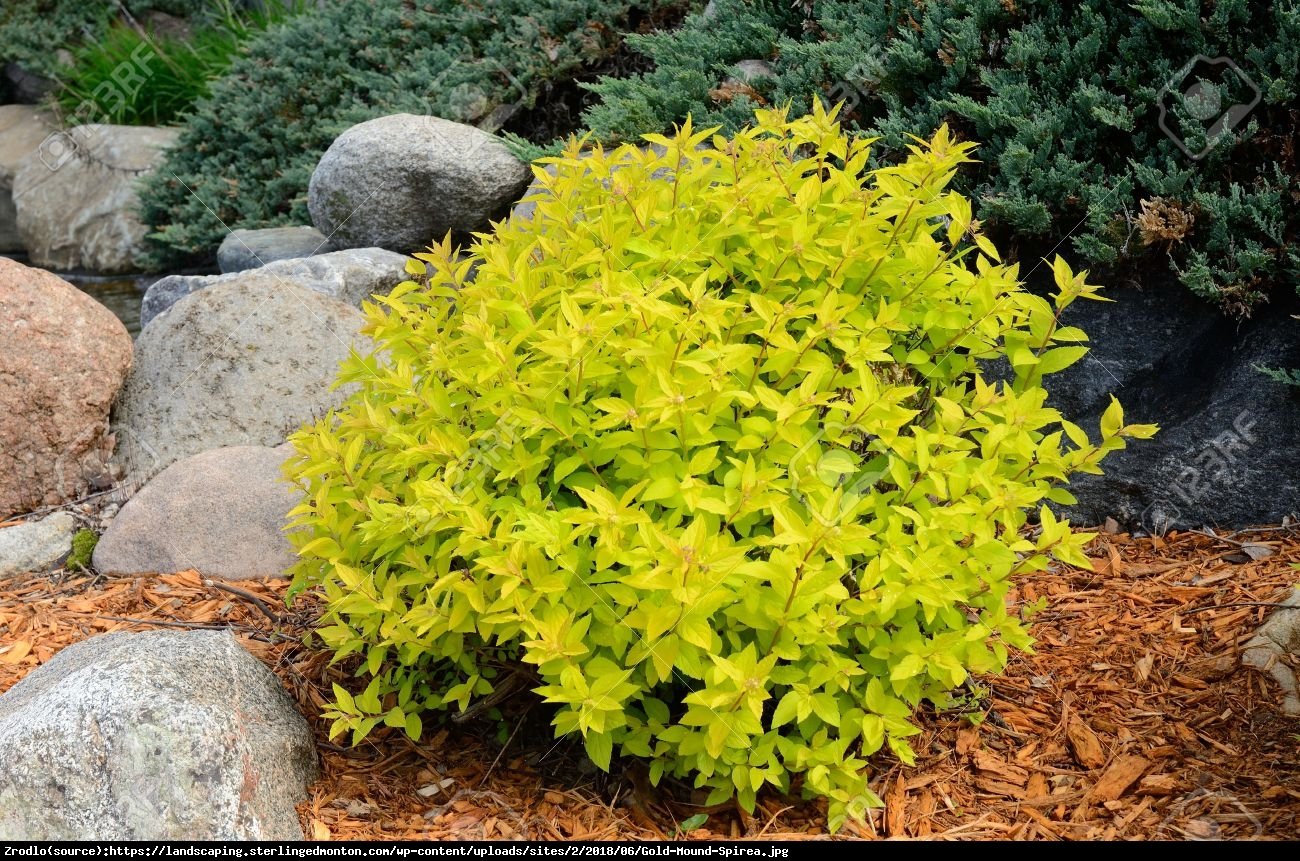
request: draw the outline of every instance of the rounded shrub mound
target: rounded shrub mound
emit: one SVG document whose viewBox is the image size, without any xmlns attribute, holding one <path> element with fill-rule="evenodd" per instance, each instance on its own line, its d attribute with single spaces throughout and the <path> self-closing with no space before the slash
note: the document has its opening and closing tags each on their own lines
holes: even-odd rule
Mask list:
<svg viewBox="0 0 1300 861">
<path fill-rule="evenodd" d="M 885 746 L 908 761 L 913 710 L 924 701 L 947 705 L 972 673 L 995 671 L 1030 640 L 1007 595 L 1011 578 L 1061 560 L 1086 567 L 1085 542 L 1043 504 L 1072 501 L 1061 483 L 1154 428 L 1124 425 L 1118 403 L 1106 414 L 1098 442 L 1045 406 L 1041 378 L 1081 357 L 1085 333 L 1057 325 L 1059 309 L 1097 291 L 1058 259 L 1056 307 L 1023 290 L 970 218 L 970 202 L 945 188 L 971 148 L 940 133 L 899 166 L 866 173 L 869 144 L 847 139 L 825 112 L 798 119 L 761 111 L 755 127 L 728 139 L 684 126 L 673 138 L 554 158 L 533 218 L 505 223 L 461 261 L 448 241 L 410 266 L 415 277 L 367 309 L 375 353 L 349 360 L 339 381 L 359 387 L 338 411 L 296 434 L 287 473 L 305 492 L 290 531 L 301 555 L 294 589 L 320 588 L 327 604 L 318 636 L 363 677 L 352 692 L 337 687 L 334 730 L 361 738 L 381 723 L 419 735 L 422 713 L 471 708 L 520 688 L 554 705 L 556 734 L 581 734 L 592 761 L 607 769 L 614 754 L 649 759 L 651 780 L 678 775 L 751 808 L 764 786 L 829 798 L 832 827 L 873 799 L 865 780 L 865 758 Z M 1007 382 L 985 380 L 984 361 L 1008 359 Z M 1035 510 L 1042 524 L 1022 532 Z"/>
</svg>

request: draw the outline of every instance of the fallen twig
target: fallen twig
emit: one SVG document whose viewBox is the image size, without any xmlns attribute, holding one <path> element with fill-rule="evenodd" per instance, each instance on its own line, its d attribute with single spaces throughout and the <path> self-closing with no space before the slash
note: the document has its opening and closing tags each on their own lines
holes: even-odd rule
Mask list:
<svg viewBox="0 0 1300 861">
<path fill-rule="evenodd" d="M 496 768 L 504 754 L 519 731 L 531 710 L 532 706 L 530 705 L 521 716 L 514 729 L 495 757 L 479 783 L 480 788 L 484 786 Z"/>
<path fill-rule="evenodd" d="M 515 671 L 500 683 L 493 692 L 477 702 L 470 704 L 464 711 L 454 714 L 449 718 L 453 724 L 462 724 L 467 722 L 505 700 L 524 685 L 526 680 L 526 673 Z"/>
<path fill-rule="evenodd" d="M 185 629 L 202 630 L 224 630 L 233 632 L 238 631 L 245 636 L 264 642 L 271 643 L 275 642 L 274 635 L 268 635 L 260 631 L 242 626 L 229 624 L 219 625 L 177 621 L 145 619 L 125 617 L 97 615 L 92 618 L 102 620 Z"/>
<path fill-rule="evenodd" d="M 179 628 L 188 629 L 217 630 L 226 630 L 230 626 L 175 621 L 155 620 L 102 615 L 93 617 L 102 620 Z"/>
<path fill-rule="evenodd" d="M 210 579 L 204 578 L 201 583 L 206 587 L 213 588 L 228 592 L 247 600 L 257 607 L 274 625 L 278 626 L 282 625 L 282 620 L 272 612 L 267 604 L 260 598 L 249 591 Z"/>
<path fill-rule="evenodd" d="M 1291 605 L 1273 602 L 1235 602 L 1232 603 L 1195 608 L 1188 610 L 1180 611 L 1183 615 L 1187 615 L 1221 609 L 1228 609 L 1244 607 L 1258 607 L 1291 610 L 1300 610 L 1300 605 Z"/>
</svg>

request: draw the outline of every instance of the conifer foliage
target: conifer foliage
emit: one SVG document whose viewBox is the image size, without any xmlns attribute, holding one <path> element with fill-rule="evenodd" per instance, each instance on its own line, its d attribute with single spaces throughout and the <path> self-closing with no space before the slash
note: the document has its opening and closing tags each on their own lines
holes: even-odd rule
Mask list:
<svg viewBox="0 0 1300 861">
<path fill-rule="evenodd" d="M 154 268 L 177 267 L 209 261 L 228 229 L 310 223 L 306 203 L 308 181 L 320 157 L 338 135 L 356 123 L 394 113 L 433 115 L 495 131 L 511 108 L 530 108 L 539 90 L 616 51 L 635 7 L 638 12 L 672 4 L 649 0 L 493 0 L 324 0 L 324 4 L 258 37 L 188 120 L 178 142 L 141 190 L 143 220 L 152 230 L 150 255 Z"/>
<path fill-rule="evenodd" d="M 963 138 L 980 142 L 981 168 L 958 180 L 990 227 L 1049 244 L 1066 235 L 1078 253 L 1096 265 L 1148 259 L 1167 265 L 1197 294 L 1241 315 L 1274 292 L 1300 284 L 1300 189 L 1296 142 L 1300 80 L 1300 5 L 1292 0 L 1144 0 L 1140 2 L 1029 0 L 818 0 L 714 0 L 708 15 L 695 15 L 680 30 L 632 39 L 656 64 L 648 74 L 597 84 L 602 101 L 586 116 L 591 128 L 607 141 L 665 129 L 691 113 L 698 121 L 738 129 L 758 103 L 785 104 L 807 111 L 813 98 L 844 103 L 848 125 L 882 138 L 877 149 L 888 160 L 902 155 L 909 133 L 927 134 L 946 122 Z M 746 59 L 764 60 L 773 74 L 741 80 L 733 64 Z"/>
</svg>

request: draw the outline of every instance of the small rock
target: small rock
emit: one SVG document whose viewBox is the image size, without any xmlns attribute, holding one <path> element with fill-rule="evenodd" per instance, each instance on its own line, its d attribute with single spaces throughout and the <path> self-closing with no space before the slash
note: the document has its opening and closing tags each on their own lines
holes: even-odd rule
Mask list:
<svg viewBox="0 0 1300 861">
<path fill-rule="evenodd" d="M 0 840 L 302 840 L 295 808 L 318 773 L 311 730 L 273 673 L 239 645 L 228 631 L 152 632 L 103 634 L 64 649 L 0 697 Z"/>
<path fill-rule="evenodd" d="M 57 86 L 55 81 L 32 72 L 15 62 L 5 63 L 3 74 L 14 102 L 25 105 L 34 105 L 44 102 Z"/>
<path fill-rule="evenodd" d="M 1283 695 L 1282 712 L 1291 717 L 1300 717 L 1300 682 L 1290 664 L 1300 657 L 1300 587 L 1296 587 L 1288 598 L 1278 607 L 1250 641 L 1243 648 L 1241 659 L 1244 665 L 1269 674 L 1281 686 Z"/>
<path fill-rule="evenodd" d="M 0 579 L 26 573 L 41 573 L 55 566 L 69 553 L 73 536 L 77 529 L 77 521 L 72 515 L 65 512 L 57 512 L 42 519 L 0 529 Z"/>
<path fill-rule="evenodd" d="M 123 506 L 95 548 L 93 567 L 102 574 L 172 573 L 192 569 L 212 578 L 239 579 L 281 575 L 297 558 L 282 530 L 296 499 L 289 484 L 281 478 L 280 468 L 293 449 L 287 445 L 279 447 L 239 446 L 211 450 L 174 463 L 148 483 Z"/>
<path fill-rule="evenodd" d="M 313 224 L 339 248 L 380 247 L 405 253 L 421 250 L 450 233 L 462 235 L 487 228 L 491 219 L 505 214 L 527 187 L 532 175 L 527 164 L 514 157 L 500 140 L 476 128 L 435 117 L 397 113 L 358 124 L 341 134 L 323 155 L 310 180 L 308 202 Z"/>
<path fill-rule="evenodd" d="M 143 13 L 142 18 L 146 30 L 156 38 L 160 36 L 180 41 L 188 41 L 192 38 L 193 26 L 190 21 L 155 9 L 151 9 Z"/>
<path fill-rule="evenodd" d="M 340 364 L 354 347 L 363 354 L 371 351 L 370 341 L 359 334 L 365 318 L 355 307 L 290 283 L 261 279 L 244 280 L 253 273 L 239 273 L 218 284 L 185 296 L 143 329 L 136 343 L 136 361 L 114 409 L 113 428 L 119 443 L 114 459 L 131 484 L 141 483 L 176 461 L 217 447 L 247 445 L 277 446 L 304 423 L 322 415 L 339 404 L 351 388 L 332 389 Z"/>
<path fill-rule="evenodd" d="M 181 298 L 199 290 L 223 284 L 263 285 L 271 289 L 282 289 L 289 285 L 325 295 L 355 306 L 376 294 L 386 294 L 408 277 L 405 271 L 407 257 L 379 248 L 365 248 L 340 251 L 296 259 L 281 260 L 253 269 L 221 275 L 175 275 L 164 277 L 150 286 L 141 303 L 141 324 L 142 328 Z"/>
<path fill-rule="evenodd" d="M 226 274 L 258 268 L 277 261 L 309 257 L 329 250 L 327 237 L 312 227 L 280 227 L 252 230 L 238 229 L 231 232 L 222 242 L 217 252 L 217 262 L 221 273 Z"/>
<path fill-rule="evenodd" d="M 141 176 L 151 171 L 179 133 L 178 129 L 90 124 L 67 129 L 49 138 L 18 165 L 12 185 L 18 231 L 33 264 L 47 269 L 66 270 L 85 269 L 102 275 L 138 271 L 146 228 L 139 218 L 136 188 Z"/>
<path fill-rule="evenodd" d="M 539 177 L 535 177 L 526 189 L 521 199 L 514 205 L 509 216 L 509 222 L 527 222 L 532 220 L 537 206 L 538 199 L 547 196 L 549 193 L 543 185 L 543 180 Z M 554 177 L 557 172 L 555 164 L 547 164 L 542 168 L 549 176 Z"/>
<path fill-rule="evenodd" d="M 727 80 L 750 85 L 759 79 L 773 77 L 775 73 L 771 67 L 766 61 L 755 59 L 748 59 L 737 62 L 733 66 L 737 74 Z"/>
</svg>

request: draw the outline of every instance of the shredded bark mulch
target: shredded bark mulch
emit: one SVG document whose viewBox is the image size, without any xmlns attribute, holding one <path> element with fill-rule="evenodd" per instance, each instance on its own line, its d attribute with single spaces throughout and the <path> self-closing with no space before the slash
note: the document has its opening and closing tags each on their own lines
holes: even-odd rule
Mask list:
<svg viewBox="0 0 1300 861">
<path fill-rule="evenodd" d="M 1300 720 L 1283 716 L 1276 682 L 1239 664 L 1238 651 L 1300 579 L 1300 528 L 1215 535 L 1185 531 L 1154 539 L 1102 533 L 1090 548 L 1096 571 L 1067 568 L 1022 579 L 1013 598 L 1021 604 L 1045 603 L 1032 625 L 1037 653 L 1017 656 L 1002 676 L 976 679 L 962 712 L 923 712 L 917 764 L 912 768 L 878 755 L 871 783 L 887 806 L 835 836 L 944 839 L 1295 839 L 1300 833 Z M 679 836 L 680 823 L 705 812 L 707 819 L 683 838 L 827 838 L 823 805 L 768 795 L 752 815 L 728 807 L 701 809 L 687 786 L 651 787 L 635 763 L 606 776 L 587 765 L 579 743 L 552 739 L 545 716 L 520 707 L 501 727 L 479 720 L 430 728 L 418 745 L 391 731 L 380 731 L 355 749 L 331 742 L 319 711 L 346 673 L 304 640 L 320 608 L 309 595 L 286 610 L 284 580 L 216 584 L 193 573 L 116 579 L 73 573 L 0 582 L 0 693 L 67 645 L 104 632 L 162 627 L 228 627 L 285 682 L 316 732 L 324 774 L 299 809 L 309 839 L 651 839 Z"/>
</svg>

